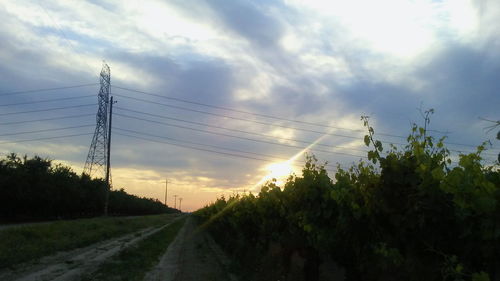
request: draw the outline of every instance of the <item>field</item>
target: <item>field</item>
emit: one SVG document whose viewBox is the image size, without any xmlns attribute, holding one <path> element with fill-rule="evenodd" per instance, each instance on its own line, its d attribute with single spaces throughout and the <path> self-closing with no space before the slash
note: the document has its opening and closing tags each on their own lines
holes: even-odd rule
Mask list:
<svg viewBox="0 0 500 281">
<path fill-rule="evenodd" d="M 153 215 L 151 216 L 127 217 L 115 217 L 84 219 L 23 226 L 11 228 L 0 231 L 0 270 L 21 263 L 35 260 L 41 257 L 53 254 L 59 251 L 64 251 L 87 246 L 94 243 L 129 233 L 146 228 L 165 224 L 172 220 L 177 215 Z"/>
</svg>

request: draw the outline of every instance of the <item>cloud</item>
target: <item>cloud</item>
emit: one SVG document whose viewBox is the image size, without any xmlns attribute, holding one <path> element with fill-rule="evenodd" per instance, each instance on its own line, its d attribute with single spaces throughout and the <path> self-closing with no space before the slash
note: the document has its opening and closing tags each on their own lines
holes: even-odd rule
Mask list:
<svg viewBox="0 0 500 281">
<path fill-rule="evenodd" d="M 117 135 L 113 136 L 113 174 L 118 185 L 128 188 L 130 192 L 162 199 L 161 178 L 169 177 L 188 192 L 185 203 L 193 210 L 224 192 L 251 187 L 266 175 L 266 162 L 180 147 L 163 143 L 155 135 L 177 139 L 174 143 L 258 158 L 291 158 L 305 143 L 290 141 L 282 143 L 301 147 L 289 147 L 242 139 L 282 141 L 261 135 L 272 135 L 312 142 L 328 130 L 337 135 L 326 138 L 315 149 L 363 155 L 362 141 L 339 136 L 363 137 L 363 129 L 359 117 L 368 114 L 376 131 L 401 136 L 407 135 L 410 123 L 422 121 L 417 107 L 437 109 L 431 124 L 432 129 L 453 131 L 450 136 L 458 142 L 476 144 L 488 137 L 478 116 L 498 120 L 496 107 L 499 65 L 499 29 L 500 5 L 495 1 L 384 1 L 370 4 L 363 1 L 251 1 L 187 0 L 134 2 L 126 5 L 118 0 L 74 2 L 56 0 L 18 2 L 0 1 L 0 60 L 0 92 L 62 86 L 96 82 L 103 58 L 111 66 L 112 90 L 118 103 L 113 121 L 114 127 L 141 132 L 135 136 L 157 140 L 153 142 Z M 82 166 L 92 136 L 33 143 L 0 144 L 1 152 L 39 153 Z M 95 115 L 80 118 L 2 126 L 0 134 L 94 123 Z M 63 91 L 1 97 L 4 104 L 78 95 L 97 94 L 98 86 Z M 7 116 L 2 122 L 62 116 L 72 114 L 95 113 L 95 109 L 81 108 L 63 111 Z M 345 164 L 357 161 L 358 157 L 316 151 L 318 159 Z M 123 86 L 165 96 L 195 101 L 197 105 L 121 90 L 113 86 Z M 324 126 L 299 123 L 225 110 L 220 107 L 318 123 Z M 34 104 L 21 107 L 8 107 L 5 112 L 45 108 L 55 104 Z M 94 98 L 54 103 L 62 106 L 96 102 Z M 56 135 L 47 133 L 3 138 L 9 140 Z M 188 111 L 155 104 L 160 103 L 193 109 Z M 153 103 L 135 101 L 118 95 L 149 100 Z M 153 120 L 149 122 L 123 117 L 118 114 Z M 383 136 L 387 141 L 402 142 L 402 138 Z M 167 119 L 130 111 L 126 109 L 172 118 Z M 192 130 L 163 125 L 158 122 L 187 127 Z M 209 112 L 227 117 L 198 113 L 192 110 Z M 62 133 L 77 133 L 83 131 L 76 129 Z M 234 120 L 231 116 L 251 121 Z"/>
<path fill-rule="evenodd" d="M 280 22 L 267 11 L 266 11 L 265 7 L 257 5 L 247 1 L 234 1 L 208 0 L 207 3 L 218 15 L 218 20 L 222 22 L 227 29 L 245 38 L 252 43 L 256 44 L 260 47 L 266 48 L 277 44 L 283 33 L 283 29 Z"/>
</svg>

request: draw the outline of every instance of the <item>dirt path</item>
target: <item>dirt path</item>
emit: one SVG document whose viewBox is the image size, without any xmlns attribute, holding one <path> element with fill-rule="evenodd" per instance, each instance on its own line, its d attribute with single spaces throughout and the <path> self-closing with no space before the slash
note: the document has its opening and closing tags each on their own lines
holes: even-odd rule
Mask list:
<svg viewBox="0 0 500 281">
<path fill-rule="evenodd" d="M 27 265 L 23 268 L 13 271 L 0 272 L 0 280 L 11 281 L 9 280 L 28 281 L 56 280 L 61 281 L 80 280 L 82 275 L 90 273 L 97 269 L 98 265 L 110 257 L 124 249 L 155 233 L 173 222 L 173 221 L 163 226 L 154 228 L 148 228 L 126 235 L 101 242 L 82 248 L 61 253 L 41 259 L 36 265 Z"/>
<path fill-rule="evenodd" d="M 194 218 L 190 217 L 187 221 L 165 253 L 156 267 L 146 275 L 144 281 L 180 281 L 203 280 L 211 281 L 212 280 L 222 281 L 224 280 L 233 281 L 238 280 L 233 276 L 227 272 L 228 260 L 227 258 L 218 246 L 206 232 L 198 229 Z"/>
</svg>

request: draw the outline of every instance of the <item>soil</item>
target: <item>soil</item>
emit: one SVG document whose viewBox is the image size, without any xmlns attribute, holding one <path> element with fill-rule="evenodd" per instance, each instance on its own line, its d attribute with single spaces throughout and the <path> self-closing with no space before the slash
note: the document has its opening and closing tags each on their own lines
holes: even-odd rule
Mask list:
<svg viewBox="0 0 500 281">
<path fill-rule="evenodd" d="M 144 280 L 149 281 L 180 281 L 203 280 L 233 281 L 237 280 L 235 276 L 228 272 L 229 261 L 220 248 L 205 230 L 199 228 L 194 217 L 189 217 L 183 227 L 179 232 L 176 238 L 168 248 L 166 252 L 162 257 L 158 265 L 153 268 L 146 276 Z"/>
<path fill-rule="evenodd" d="M 80 280 L 83 275 L 91 273 L 97 269 L 102 262 L 126 248 L 153 234 L 172 223 L 172 222 L 162 226 L 153 228 L 148 228 L 129 234 L 97 243 L 86 247 L 64 252 L 61 252 L 51 256 L 45 257 L 35 263 L 28 263 L 15 267 L 17 269 L 0 271 L 0 280 L 8 281 L 12 280 L 25 281 L 33 281 L 56 280 L 61 281 Z"/>
<path fill-rule="evenodd" d="M 151 281 L 162 280 L 188 281 L 193 280 L 200 280 L 237 281 L 236 277 L 228 271 L 230 264 L 228 259 L 220 248 L 206 231 L 199 228 L 195 218 L 188 217 L 185 224 L 158 263 L 146 276 L 144 280 Z M 0 271 L 0 280 L 9 281 L 13 280 L 24 281 L 43 281 L 47 280 L 66 281 L 81 280 L 83 276 L 88 276 L 97 269 L 99 265 L 122 250 L 155 233 L 173 222 L 160 227 L 144 229 L 133 233 L 94 244 L 86 247 L 59 253 L 43 258 L 38 261 L 17 266 L 13 269 Z"/>
</svg>

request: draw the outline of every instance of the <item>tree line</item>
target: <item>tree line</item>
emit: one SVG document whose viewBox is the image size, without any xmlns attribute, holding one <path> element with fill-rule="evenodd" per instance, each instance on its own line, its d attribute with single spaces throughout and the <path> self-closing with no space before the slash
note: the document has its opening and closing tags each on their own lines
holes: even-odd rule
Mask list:
<svg viewBox="0 0 500 281">
<path fill-rule="evenodd" d="M 376 137 L 366 118 L 362 118 L 369 132 L 364 139 L 367 146 L 371 147 L 367 161 L 361 161 L 347 169 L 338 168 L 334 175 L 328 175 L 324 164 L 319 164 L 311 155 L 300 176 L 291 175 L 282 188 L 272 181 L 265 184 L 257 195 L 223 197 L 195 213 L 218 242 L 238 261 L 248 280 L 336 280 L 336 275 L 344 273 L 347 280 L 414 280 L 477 281 L 500 280 L 500 174 L 498 165 L 484 166 L 481 160 L 482 145 L 473 153 L 460 155 L 457 163 L 452 162 L 449 151 L 443 144 L 444 138 L 437 140 L 427 134 L 425 127 L 413 126 L 404 149 L 391 145 L 386 151 Z"/>
<path fill-rule="evenodd" d="M 92 179 L 88 175 L 75 173 L 70 167 L 60 164 L 54 164 L 51 160 L 36 156 L 30 158 L 26 156 L 22 157 L 12 153 L 0 159 L 0 220 L 5 221 L 45 220 L 47 219 L 68 218 L 89 217 L 102 215 L 106 191 L 106 183 L 101 179 Z M 111 190 L 109 196 L 109 214 L 114 215 L 142 215 L 174 212 L 178 211 L 166 206 L 157 200 L 148 198 L 141 198 L 127 193 L 122 189 L 120 190 Z"/>
</svg>

